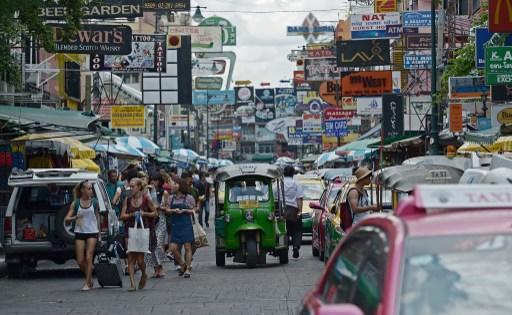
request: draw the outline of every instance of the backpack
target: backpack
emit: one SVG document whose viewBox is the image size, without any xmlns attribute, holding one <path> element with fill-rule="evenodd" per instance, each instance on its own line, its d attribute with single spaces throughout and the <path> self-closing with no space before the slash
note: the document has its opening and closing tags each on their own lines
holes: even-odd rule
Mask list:
<svg viewBox="0 0 512 315">
<path fill-rule="evenodd" d="M 350 185 L 344 194 L 341 199 L 340 206 L 340 217 L 341 221 L 340 224 L 343 231 L 346 232 L 350 229 L 353 223 L 354 217 L 354 215 L 350 205 L 348 199 L 349 194 L 352 190 L 357 189 L 354 185 Z"/>
</svg>

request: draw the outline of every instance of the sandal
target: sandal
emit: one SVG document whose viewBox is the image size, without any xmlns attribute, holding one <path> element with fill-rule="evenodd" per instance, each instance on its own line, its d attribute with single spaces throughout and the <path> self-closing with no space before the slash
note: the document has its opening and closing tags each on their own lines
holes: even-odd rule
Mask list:
<svg viewBox="0 0 512 315">
<path fill-rule="evenodd" d="M 145 285 L 146 285 L 147 279 L 148 278 L 147 275 L 142 275 L 139 283 L 138 289 L 140 290 L 144 289 Z"/>
</svg>

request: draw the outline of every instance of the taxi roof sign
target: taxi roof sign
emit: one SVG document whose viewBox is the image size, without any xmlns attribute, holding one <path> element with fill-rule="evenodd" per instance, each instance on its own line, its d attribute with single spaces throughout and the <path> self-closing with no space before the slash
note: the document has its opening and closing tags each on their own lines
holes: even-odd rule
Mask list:
<svg viewBox="0 0 512 315">
<path fill-rule="evenodd" d="M 494 209 L 501 208 L 512 209 L 512 185 L 462 185 L 421 185 L 417 186 L 414 192 L 416 207 L 425 209 L 427 213 L 434 213 L 443 212 L 443 210 L 452 210 L 457 209 L 461 210 L 470 209 Z"/>
</svg>

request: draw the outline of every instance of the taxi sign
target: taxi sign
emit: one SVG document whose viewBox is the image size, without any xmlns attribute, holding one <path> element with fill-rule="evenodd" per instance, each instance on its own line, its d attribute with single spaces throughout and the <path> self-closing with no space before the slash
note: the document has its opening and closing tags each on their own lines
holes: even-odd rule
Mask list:
<svg viewBox="0 0 512 315">
<path fill-rule="evenodd" d="M 438 213 L 446 210 L 461 209 L 459 210 L 472 209 L 490 209 L 503 208 L 512 209 L 512 185 L 418 185 L 414 192 L 416 207 L 425 209 L 427 213 Z"/>
</svg>

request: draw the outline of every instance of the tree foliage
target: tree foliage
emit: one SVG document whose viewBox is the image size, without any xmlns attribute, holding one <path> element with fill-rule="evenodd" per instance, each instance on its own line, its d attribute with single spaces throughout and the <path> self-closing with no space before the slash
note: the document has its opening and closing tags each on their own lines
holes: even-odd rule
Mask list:
<svg viewBox="0 0 512 315">
<path fill-rule="evenodd" d="M 47 6 L 50 2 L 54 2 L 57 0 L 2 0 L 0 6 L 0 73 L 9 83 L 18 84 L 21 71 L 20 64 L 13 55 L 13 51 L 23 48 L 24 39 L 31 38 L 47 51 L 53 51 L 52 31 L 38 15 L 40 8 Z M 79 28 L 82 8 L 88 0 L 58 0 L 59 4 L 67 8 L 67 14 L 65 18 L 67 36 L 69 36 Z"/>
</svg>

